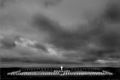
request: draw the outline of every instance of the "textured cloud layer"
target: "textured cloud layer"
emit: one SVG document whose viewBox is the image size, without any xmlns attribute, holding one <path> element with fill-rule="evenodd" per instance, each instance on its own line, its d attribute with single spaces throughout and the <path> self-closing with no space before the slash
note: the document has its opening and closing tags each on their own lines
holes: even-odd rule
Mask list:
<svg viewBox="0 0 120 80">
<path fill-rule="evenodd" d="M 48 61 L 54 62 L 58 61 L 59 62 L 57 63 L 66 61 L 69 62 L 91 61 L 92 61 L 103 58 L 110 57 L 115 57 L 119 58 L 120 56 L 119 51 L 120 45 L 120 37 L 119 28 L 120 24 L 119 21 L 115 22 L 117 21 L 112 22 L 108 20 L 108 17 L 104 16 L 104 6 L 101 9 L 101 5 L 106 5 L 105 4 L 105 2 L 96 0 L 82 0 L 79 2 L 80 0 L 76 0 L 76 1 L 72 3 L 72 0 L 70 0 L 67 4 L 67 0 L 63 3 L 61 5 L 65 7 L 59 8 L 57 5 L 56 8 L 44 8 L 40 5 L 34 1 L 30 0 L 26 0 L 24 1 L 19 1 L 15 4 L 6 6 L 6 8 L 4 8 L 0 9 L 1 12 L 0 17 L 0 34 L 4 34 L 6 36 L 5 41 L 0 41 L 5 45 L 4 48 L 0 48 L 0 57 L 2 62 L 18 62 L 33 62 L 40 63 L 45 61 L 46 62 L 50 62 Z M 23 47 L 18 45 L 11 49 L 12 44 L 15 40 L 15 36 L 21 36 L 31 40 L 37 40 L 40 45 L 37 46 L 38 51 L 36 53 L 34 50 L 30 49 L 27 47 Z M 69 5 L 75 5 L 78 1 L 77 6 L 73 7 L 71 6 L 69 9 Z M 84 11 L 88 13 L 88 14 L 83 15 Z M 48 51 L 43 50 L 45 47 Z M 95 3 L 93 6 L 93 2 Z M 71 13 L 71 9 L 72 7 L 72 11 Z M 87 6 L 84 5 L 89 5 Z M 66 8 L 64 9 L 61 8 Z"/>
</svg>

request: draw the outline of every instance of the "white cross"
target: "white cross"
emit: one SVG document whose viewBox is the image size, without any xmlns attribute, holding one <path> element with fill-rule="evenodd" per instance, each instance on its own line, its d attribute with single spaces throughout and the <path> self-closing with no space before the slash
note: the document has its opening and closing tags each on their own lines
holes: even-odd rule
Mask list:
<svg viewBox="0 0 120 80">
<path fill-rule="evenodd" d="M 63 70 L 63 66 L 59 67 L 62 69 L 60 70 Z"/>
</svg>

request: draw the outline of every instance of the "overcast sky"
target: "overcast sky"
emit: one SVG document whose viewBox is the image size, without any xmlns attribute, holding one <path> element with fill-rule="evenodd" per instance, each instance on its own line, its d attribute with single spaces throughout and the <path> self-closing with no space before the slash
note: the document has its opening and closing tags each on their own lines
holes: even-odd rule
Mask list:
<svg viewBox="0 0 120 80">
<path fill-rule="evenodd" d="M 0 30 L 5 31 L 3 32 L 8 33 L 7 30 L 12 30 L 11 32 L 16 35 L 15 31 L 18 32 L 22 32 L 23 36 L 26 36 L 24 35 L 31 37 L 31 35 L 33 35 L 32 38 L 37 39 L 42 37 L 43 40 L 42 33 L 38 33 L 36 29 L 30 28 L 29 19 L 31 19 L 31 15 L 32 16 L 37 13 L 39 13 L 49 17 L 53 19 L 62 25 L 68 25 L 68 29 L 70 27 L 74 27 L 76 26 L 71 26 L 69 25 L 76 24 L 83 24 L 87 22 L 87 20 L 95 17 L 100 15 L 103 11 L 108 0 L 65 0 L 58 5 L 52 6 L 47 7 L 47 8 L 43 6 L 44 5 L 40 2 L 35 2 L 39 0 L 18 0 L 18 1 L 15 5 L 14 3 L 11 5 L 6 6 L 6 8 L 2 9 L 0 9 Z M 38 52 L 34 53 L 30 53 L 31 51 L 31 50 L 27 52 L 27 49 L 19 48 L 18 47 L 12 50 L 1 50 L 0 56 L 9 58 L 12 57 L 17 57 L 22 59 L 27 58 L 30 60 L 32 59 L 30 58 L 36 59 L 36 57 L 38 57 L 38 61 L 40 57 L 44 57 Z M 74 53 L 69 55 L 70 56 L 75 60 L 76 60 L 76 57 L 79 58 L 84 55 L 85 52 L 83 50 L 83 54 L 82 54 L 78 56 L 78 54 L 75 55 Z M 48 56 L 45 55 L 46 58 L 48 58 Z M 57 58 L 59 57 L 54 56 Z M 1 29 L 5 28 L 4 29 L 4 30 Z M 70 39 L 70 38 L 71 37 L 67 38 Z M 10 56 L 13 55 L 15 56 Z M 72 56 L 74 55 L 75 57 Z M 85 50 L 86 52 L 86 49 Z M 3 53 L 4 52 L 6 53 Z M 20 52 L 22 53 L 19 53 Z"/>
</svg>

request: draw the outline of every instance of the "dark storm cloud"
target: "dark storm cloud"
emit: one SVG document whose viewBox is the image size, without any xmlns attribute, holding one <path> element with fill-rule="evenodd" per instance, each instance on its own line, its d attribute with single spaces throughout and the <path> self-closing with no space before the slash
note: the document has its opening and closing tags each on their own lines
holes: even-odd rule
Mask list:
<svg viewBox="0 0 120 80">
<path fill-rule="evenodd" d="M 65 49 L 74 49 L 78 47 L 83 43 L 84 39 L 88 37 L 88 35 L 84 35 L 84 34 L 81 35 L 79 31 L 74 32 L 70 32 L 63 29 L 61 27 L 57 22 L 53 21 L 50 19 L 46 17 L 41 15 L 38 15 L 33 18 L 34 19 L 33 22 L 33 27 L 40 30 L 41 32 L 41 30 L 44 31 L 48 32 L 48 33 L 50 36 L 51 37 L 49 41 L 47 41 L 53 44 L 57 47 Z"/>
<path fill-rule="evenodd" d="M 56 22 L 51 19 L 50 18 L 40 14 L 36 14 L 31 18 L 33 19 L 32 22 L 33 28 L 35 28 L 41 31 L 42 30 L 44 31 L 48 31 L 50 33 L 56 33 L 60 31 L 61 29 L 60 30 L 60 25 Z"/>
<path fill-rule="evenodd" d="M 50 34 L 50 38 L 48 42 L 58 48 L 61 48 L 65 50 L 80 50 L 80 47 L 84 46 L 87 43 L 85 42 L 89 42 L 89 40 L 93 37 L 97 37 L 94 39 L 97 39 L 100 44 L 101 46 L 102 44 L 103 49 L 102 49 L 95 50 L 97 49 L 88 50 L 88 52 L 86 47 L 85 52 L 85 53 L 89 55 L 85 57 L 84 57 L 83 61 L 94 61 L 100 58 L 109 57 L 107 56 L 111 57 L 116 56 L 118 58 L 120 58 L 119 50 L 120 48 L 120 34 L 116 32 L 116 30 L 107 31 L 106 33 L 106 30 L 110 28 L 108 26 L 106 29 L 106 24 L 104 24 L 110 20 L 115 22 L 116 20 L 119 24 L 118 19 L 118 17 L 115 17 L 120 15 L 116 15 L 118 11 L 112 11 L 112 9 L 113 8 L 109 9 L 109 6 L 108 9 L 104 12 L 107 13 L 104 17 L 98 18 L 98 20 L 94 20 L 90 22 L 89 27 L 92 28 L 90 27 L 94 28 L 92 30 L 87 32 L 88 33 L 81 34 L 81 29 L 81 25 L 78 26 L 80 26 L 77 31 L 73 32 L 66 31 L 60 28 L 61 27 L 58 22 L 56 25 L 56 22 L 51 20 L 52 19 L 47 18 L 43 16 L 37 16 L 34 21 L 35 21 L 34 24 L 36 26 L 32 26 L 38 28 L 40 30 L 46 31 Z M 82 53 L 78 52 L 78 55 Z M 71 56 L 75 54 L 74 53 L 72 54 L 71 55 Z M 110 10 L 111 10 L 111 11 L 107 11 Z M 113 25 L 112 27 L 114 27 Z M 117 27 L 116 29 L 118 29 Z M 106 20 L 103 20 L 104 19 Z M 95 27 L 92 27 L 93 26 Z"/>
<path fill-rule="evenodd" d="M 115 21 L 119 22 L 118 21 L 120 22 L 120 6 L 113 3 L 113 4 L 108 5 L 107 9 L 106 9 L 104 17 L 106 17 L 104 18 L 110 21 L 117 22 Z"/>
<path fill-rule="evenodd" d="M 42 15 L 38 15 L 33 18 L 34 19 L 33 22 L 33 27 L 39 29 L 41 32 L 41 30 L 46 31 L 47 31 L 51 38 L 50 38 L 48 42 L 49 42 L 59 48 L 68 49 L 68 50 L 72 49 L 76 49 L 83 45 L 86 41 L 90 41 L 88 40 L 93 36 L 99 37 L 97 36 L 101 37 L 99 38 L 101 43 L 102 44 L 107 47 L 108 47 L 108 46 L 113 48 L 114 47 L 120 45 L 118 44 L 119 42 L 119 34 L 118 34 L 114 32 L 105 33 L 104 28 L 105 28 L 104 21 L 103 23 L 101 19 L 101 22 L 99 19 L 98 23 L 96 20 L 89 24 L 90 29 L 92 27 L 90 26 L 95 26 L 93 30 L 86 32 L 83 34 L 81 34 L 80 30 L 81 28 L 78 28 L 78 30 L 73 32 L 71 32 L 63 30 L 59 24 L 59 23 L 56 22 L 51 20 L 51 19 Z M 81 27 L 81 25 L 79 26 Z"/>
<path fill-rule="evenodd" d="M 1 44 L 0 48 L 3 49 L 11 49 L 16 47 L 16 44 L 14 43 L 14 39 L 6 38 L 4 38 L 0 40 L 0 44 Z"/>
<path fill-rule="evenodd" d="M 60 47 L 61 48 L 71 50 L 69 49 L 73 50 L 71 49 L 76 49 L 80 47 L 80 46 L 84 44 L 84 41 L 86 36 L 82 37 L 81 34 L 80 36 L 78 32 L 78 34 L 76 33 L 60 32 L 62 33 L 60 33 L 56 35 L 55 36 L 51 42 L 56 46 Z"/>
<path fill-rule="evenodd" d="M 101 40 L 104 45 L 104 46 L 113 48 L 118 47 L 120 47 L 120 34 L 115 33 L 111 32 L 109 33 L 107 33 L 101 36 Z"/>
</svg>

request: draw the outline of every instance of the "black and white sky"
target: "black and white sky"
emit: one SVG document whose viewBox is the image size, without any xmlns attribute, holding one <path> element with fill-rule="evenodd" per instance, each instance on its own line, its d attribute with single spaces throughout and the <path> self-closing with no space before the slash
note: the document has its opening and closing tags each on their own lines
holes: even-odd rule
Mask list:
<svg viewBox="0 0 120 80">
<path fill-rule="evenodd" d="M 10 49 L 6 48 L 0 48 L 0 56 L 1 62 L 6 62 L 10 63 L 15 62 L 33 62 L 40 63 L 45 61 L 46 62 L 50 60 L 52 61 L 50 62 L 57 62 L 55 61 L 62 62 L 76 62 L 78 63 L 82 61 L 89 61 L 89 59 L 92 61 L 98 59 L 98 54 L 100 58 L 115 56 L 114 57 L 120 56 L 119 52 L 120 46 L 120 32 L 119 34 L 120 28 L 119 30 L 120 24 L 120 11 L 119 1 L 117 0 L 64 0 L 5 0 L 1 0 L 0 13 L 0 36 L 4 35 L 5 37 L 1 43 L 2 45 L 2 42 L 6 43 L 6 46 L 10 46 L 10 47 L 14 44 L 10 44 L 12 43 L 16 40 L 16 36 L 24 37 L 25 38 L 38 41 L 39 45 L 36 47 L 40 49 L 36 52 L 32 49 L 27 48 L 19 46 L 20 45 L 14 46 Z M 114 53 L 115 55 L 112 54 Z"/>
</svg>

